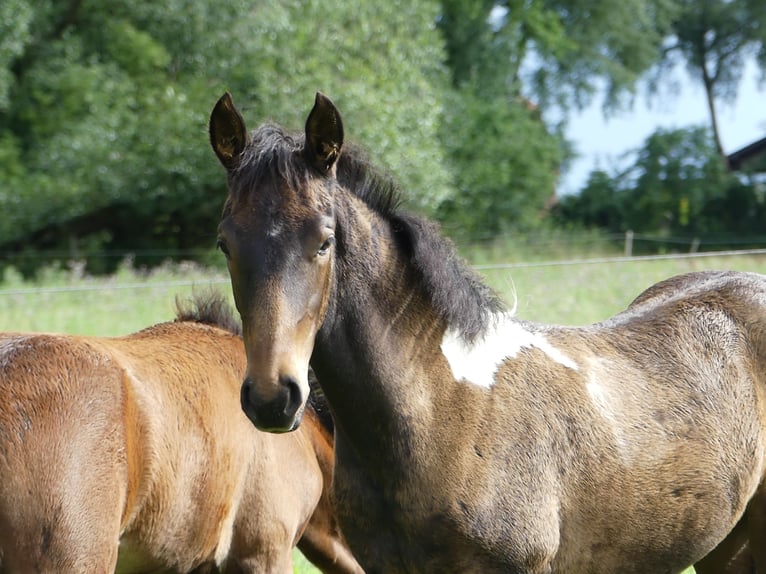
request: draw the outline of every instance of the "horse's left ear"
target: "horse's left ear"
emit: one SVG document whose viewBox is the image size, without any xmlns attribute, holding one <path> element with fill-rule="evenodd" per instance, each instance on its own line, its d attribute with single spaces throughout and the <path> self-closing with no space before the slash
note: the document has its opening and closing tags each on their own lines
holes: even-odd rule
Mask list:
<svg viewBox="0 0 766 574">
<path fill-rule="evenodd" d="M 323 174 L 331 173 L 340 155 L 344 137 L 341 116 L 337 109 L 330 99 L 321 93 L 317 91 L 314 106 L 306 120 L 305 135 L 306 146 L 305 150 L 309 162 Z"/>
<path fill-rule="evenodd" d="M 218 101 L 211 113 L 209 124 L 209 134 L 211 144 L 220 162 L 228 169 L 235 167 L 243 150 L 246 146 L 248 138 L 244 120 L 234 104 L 230 94 L 226 91 Z"/>
</svg>

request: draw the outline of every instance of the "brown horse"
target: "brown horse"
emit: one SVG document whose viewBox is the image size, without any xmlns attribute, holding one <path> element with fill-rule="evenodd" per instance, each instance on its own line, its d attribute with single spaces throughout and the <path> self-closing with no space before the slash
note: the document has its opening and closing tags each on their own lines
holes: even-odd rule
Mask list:
<svg viewBox="0 0 766 574">
<path fill-rule="evenodd" d="M 353 551 L 368 572 L 493 572 L 535 574 L 678 573 L 689 565 L 738 564 L 736 555 L 747 539 L 759 573 L 766 573 L 764 478 L 766 470 L 766 278 L 753 274 L 719 272 L 686 275 L 653 287 L 622 314 L 592 326 L 570 327 L 534 324 L 514 318 L 438 232 L 437 226 L 398 208 L 395 186 L 355 150 L 344 147 L 342 117 L 329 99 L 318 93 L 303 134 L 289 135 L 276 125 L 266 125 L 249 134 L 228 93 L 214 107 L 209 125 L 212 146 L 228 173 L 229 192 L 219 229 L 219 246 L 227 258 L 235 300 L 243 321 L 248 366 L 242 389 L 242 406 L 257 428 L 286 432 L 299 426 L 308 391 L 306 376 L 309 360 L 331 407 L 336 425 L 334 492 L 339 521 Z"/>
<path fill-rule="evenodd" d="M 221 299 L 209 298 L 194 312 L 185 311 L 179 321 L 154 326 L 126 337 L 109 338 L 9 332 L 0 336 L 0 569 L 9 573 L 47 572 L 130 573 L 181 572 L 292 573 L 292 550 L 295 544 L 325 572 L 362 573 L 340 535 L 327 493 L 332 470 L 333 436 L 310 407 L 302 432 L 279 436 L 257 431 L 241 413 L 239 386 L 246 364 L 241 336 L 218 326 L 226 308 Z"/>
</svg>

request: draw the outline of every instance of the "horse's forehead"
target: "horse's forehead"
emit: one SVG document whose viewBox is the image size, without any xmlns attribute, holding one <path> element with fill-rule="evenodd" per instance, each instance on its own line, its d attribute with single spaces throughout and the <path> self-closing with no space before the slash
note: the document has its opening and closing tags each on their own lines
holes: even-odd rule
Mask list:
<svg viewBox="0 0 766 574">
<path fill-rule="evenodd" d="M 331 198 L 325 185 L 316 178 L 307 177 L 289 179 L 273 174 L 267 174 L 253 180 L 242 179 L 234 184 L 230 200 L 233 212 L 247 211 L 260 213 L 267 217 L 275 218 L 281 215 L 289 217 L 301 217 L 310 216 L 318 211 L 326 210 L 330 204 Z"/>
<path fill-rule="evenodd" d="M 243 190 L 239 193 L 230 195 L 224 215 L 234 222 L 235 227 L 247 234 L 251 233 L 266 237 L 274 237 L 287 233 L 293 233 L 322 218 L 332 214 L 332 206 L 331 197 L 322 186 L 315 182 L 310 181 L 300 187 L 287 185 L 283 182 L 276 184 L 269 182 L 262 182 L 250 189 Z"/>
</svg>

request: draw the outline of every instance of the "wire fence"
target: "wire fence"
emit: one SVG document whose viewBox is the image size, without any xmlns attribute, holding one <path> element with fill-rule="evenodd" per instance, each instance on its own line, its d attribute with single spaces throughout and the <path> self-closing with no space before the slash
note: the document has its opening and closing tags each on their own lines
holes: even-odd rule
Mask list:
<svg viewBox="0 0 766 574">
<path fill-rule="evenodd" d="M 475 265 L 474 268 L 478 270 L 492 270 L 522 268 L 602 264 L 651 261 L 673 260 L 736 257 L 741 256 L 749 256 L 766 255 L 766 249 L 750 249 L 748 250 L 736 250 L 667 254 L 636 256 L 626 256 L 579 258 L 574 259 L 526 262 L 518 262 L 483 264 Z"/>
<path fill-rule="evenodd" d="M 68 293 L 152 289 L 168 289 L 182 287 L 193 287 L 203 285 L 228 285 L 229 279 L 227 275 L 211 270 L 207 273 L 197 267 L 193 277 L 167 280 L 158 280 L 150 277 L 145 280 L 120 282 L 109 279 L 100 280 L 92 278 L 80 281 L 74 280 L 71 284 L 63 285 L 41 286 L 28 285 L 7 287 L 0 286 L 0 297 L 23 295 Z M 701 260 L 709 258 L 722 258 L 766 255 L 766 248 L 648 255 L 588 257 L 535 261 L 501 262 L 473 265 L 474 269 L 481 271 L 505 270 L 573 266 L 602 265 L 671 260 Z"/>
<path fill-rule="evenodd" d="M 94 291 L 147 289 L 160 289 L 180 287 L 192 287 L 204 284 L 228 284 L 229 278 L 211 277 L 200 280 L 199 278 L 186 280 L 156 281 L 149 280 L 142 282 L 116 283 L 111 282 L 57 286 L 29 287 L 0 289 L 0 296 L 40 294 L 70 293 Z"/>
</svg>

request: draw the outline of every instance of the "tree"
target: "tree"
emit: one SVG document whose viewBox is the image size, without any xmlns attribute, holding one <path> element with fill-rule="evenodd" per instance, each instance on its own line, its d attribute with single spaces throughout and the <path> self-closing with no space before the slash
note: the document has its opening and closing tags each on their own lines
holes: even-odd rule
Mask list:
<svg viewBox="0 0 766 574">
<path fill-rule="evenodd" d="M 623 171 L 608 174 L 600 170 L 592 173 L 585 187 L 580 194 L 563 198 L 556 210 L 556 217 L 562 223 L 595 227 L 614 232 L 632 231 L 670 236 L 696 236 L 714 233 L 745 233 L 763 227 L 764 209 L 755 188 L 743 184 L 728 172 L 717 151 L 709 130 L 701 127 L 667 130 L 661 129 L 650 135 L 636 154 L 635 162 Z"/>
<path fill-rule="evenodd" d="M 489 237 L 508 231 L 528 231 L 540 226 L 546 203 L 555 193 L 555 186 L 563 155 L 561 140 L 557 135 L 549 132 L 536 110 L 518 102 L 508 102 L 503 98 L 491 99 L 477 96 L 472 90 L 457 91 L 454 97 L 454 107 L 448 108 L 443 127 L 442 142 L 455 167 L 455 193 L 440 206 L 439 216 L 448 225 L 458 228 L 460 232 L 470 237 Z"/>
<path fill-rule="evenodd" d="M 625 184 L 629 187 L 626 200 L 629 206 L 626 215 L 625 224 L 630 230 L 675 234 L 703 233 L 710 230 L 711 223 L 703 214 L 708 203 L 723 197 L 732 181 L 715 149 L 710 132 L 706 128 L 696 127 L 681 129 L 660 129 L 649 136 L 638 153 L 636 163 L 624 174 Z"/>
<path fill-rule="evenodd" d="M 347 137 L 366 148 L 376 163 L 390 171 L 403 187 L 405 199 L 412 208 L 432 214 L 449 192 L 451 185 L 443 151 L 437 139 L 448 78 L 443 63 L 444 49 L 441 37 L 433 25 L 438 12 L 438 4 L 430 0 L 385 2 L 346 0 L 332 3 L 332 9 L 323 1 L 288 0 L 264 5 L 249 32 L 255 38 L 268 38 L 267 42 L 260 42 L 258 55 L 259 73 L 251 89 L 241 97 L 257 118 L 275 118 L 293 129 L 301 129 L 316 90 L 322 91 L 334 101 L 343 115 L 347 128 Z"/>
<path fill-rule="evenodd" d="M 659 47 L 668 27 L 673 0 L 628 0 L 617 3 L 610 0 L 562 0 L 535 2 L 519 0 L 482 1 L 464 0 L 442 0 L 443 10 L 439 24 L 445 35 L 449 63 L 455 86 L 476 83 L 484 89 L 499 90 L 513 97 L 523 96 L 534 100 L 544 109 L 554 102 L 564 109 L 587 104 L 591 95 L 605 83 L 611 104 L 616 103 L 622 94 L 632 92 L 637 81 L 657 60 Z"/>
<path fill-rule="evenodd" d="M 662 78 L 680 62 L 684 62 L 691 76 L 703 85 L 709 109 L 710 123 L 717 152 L 725 160 L 726 156 L 721 139 L 718 125 L 716 100 L 729 101 L 735 99 L 740 82 L 745 61 L 759 53 L 762 66 L 766 69 L 766 9 L 760 0 L 676 0 L 677 6 L 670 33 L 665 42 L 661 64 L 658 68 L 653 82 L 656 90 L 658 80 Z"/>
<path fill-rule="evenodd" d="M 224 90 L 230 90 L 253 126 L 268 116 L 299 130 L 317 88 L 325 91 L 337 101 L 349 125 L 349 138 L 358 141 L 399 178 L 416 208 L 434 209 L 450 185 L 436 133 L 442 108 L 442 86 L 446 85 L 441 38 L 433 26 L 437 5 L 424 1 L 413 3 L 334 2 L 332 11 L 322 2 L 175 0 L 159 3 L 130 0 L 4 0 L 0 5 L 0 217 L 0 247 L 7 251 L 35 248 L 65 249 L 74 257 L 85 247 L 129 251 L 145 249 L 186 250 L 212 245 L 226 182 L 209 148 L 205 129 L 210 109 Z"/>
<path fill-rule="evenodd" d="M 448 64 L 455 96 L 446 112 L 442 141 L 455 172 L 456 193 L 439 211 L 445 220 L 481 236 L 511 229 L 526 230 L 540 225 L 556 186 L 558 174 L 566 165 L 572 151 L 563 136 L 563 121 L 545 121 L 553 116 L 547 113 L 554 104 L 561 110 L 585 104 L 592 93 L 604 83 L 609 87 L 610 101 L 615 103 L 622 94 L 631 92 L 638 77 L 654 63 L 666 23 L 666 0 L 629 0 L 625 2 L 571 0 L 524 2 L 517 0 L 443 0 L 438 25 L 445 38 Z"/>
<path fill-rule="evenodd" d="M 613 232 L 627 231 L 624 203 L 620 177 L 612 175 L 605 171 L 599 169 L 591 172 L 585 185 L 579 194 L 572 194 L 562 197 L 554 209 L 554 216 L 558 223 L 566 226 L 573 225 Z"/>
<path fill-rule="evenodd" d="M 4 0 L 0 5 L 0 112 L 8 108 L 9 102 L 9 92 L 14 79 L 10 68 L 12 63 L 22 54 L 31 37 L 30 25 L 32 20 L 32 8 L 26 0 Z"/>
</svg>

